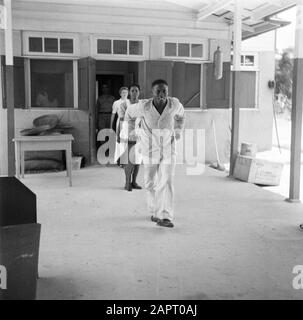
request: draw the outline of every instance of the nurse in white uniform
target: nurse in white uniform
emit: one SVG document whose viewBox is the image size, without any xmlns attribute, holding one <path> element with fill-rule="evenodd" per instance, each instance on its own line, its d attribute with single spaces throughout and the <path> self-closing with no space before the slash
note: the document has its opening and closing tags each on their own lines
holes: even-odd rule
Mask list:
<svg viewBox="0 0 303 320">
<path fill-rule="evenodd" d="M 134 189 L 142 189 L 142 187 L 138 185 L 137 180 L 140 165 L 142 161 L 139 148 L 139 143 L 137 133 L 138 125 L 139 127 L 140 118 L 135 118 L 123 122 L 122 129 L 120 133 L 120 144 L 125 143 L 125 151 L 121 158 L 121 162 L 124 166 L 126 182 L 125 184 L 125 188 L 127 191 L 131 191 Z M 132 84 L 129 88 L 130 100 L 129 105 L 124 104 L 120 106 L 119 113 L 120 118 L 124 118 L 125 111 L 129 110 L 136 109 L 139 103 L 140 87 L 138 84 Z"/>
<path fill-rule="evenodd" d="M 119 89 L 119 93 L 121 98 L 120 99 L 115 101 L 112 108 L 111 124 L 110 128 L 114 129 L 115 130 L 117 139 L 115 147 L 115 152 L 114 161 L 119 165 L 121 164 L 120 163 L 119 159 L 121 155 L 125 151 L 126 147 L 124 143 L 120 143 L 118 137 L 119 137 L 122 125 L 123 118 L 122 119 L 120 110 L 122 109 L 126 109 L 129 105 L 130 103 L 128 98 L 128 94 L 129 92 L 127 87 L 122 87 Z M 116 128 L 113 128 L 114 120 L 117 113 L 118 116 L 116 124 Z M 124 111 L 123 116 L 124 118 L 124 115 Z"/>
</svg>

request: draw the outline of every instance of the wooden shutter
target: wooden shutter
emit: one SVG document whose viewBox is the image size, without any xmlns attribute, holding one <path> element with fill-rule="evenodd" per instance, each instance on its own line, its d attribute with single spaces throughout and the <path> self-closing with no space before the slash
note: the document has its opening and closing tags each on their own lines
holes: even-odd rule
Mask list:
<svg viewBox="0 0 303 320">
<path fill-rule="evenodd" d="M 88 159 L 88 163 L 93 163 L 96 158 L 96 112 L 95 108 L 96 104 L 96 60 L 90 57 L 78 59 L 78 87 L 79 93 L 78 97 L 79 101 L 78 109 L 88 111 L 89 117 L 89 124 L 90 136 L 89 140 L 90 159 Z"/>
<path fill-rule="evenodd" d="M 139 82 L 142 87 L 142 97 L 147 98 L 151 97 L 151 85 L 154 80 L 160 79 L 167 80 L 170 91 L 171 95 L 172 81 L 172 74 L 173 62 L 169 61 L 144 61 L 139 63 Z"/>
<path fill-rule="evenodd" d="M 13 65 L 14 71 L 14 108 L 25 108 L 25 85 L 24 62 L 24 58 L 20 57 L 14 57 L 14 67 Z M 4 108 L 7 108 L 7 96 L 6 83 L 5 60 L 5 56 L 1 56 L 1 61 L 2 83 L 3 105 Z"/>
<path fill-rule="evenodd" d="M 2 104 L 3 108 L 5 108 L 7 107 L 6 94 L 6 82 L 5 65 L 5 56 L 2 55 L 1 58 L 1 71 L 0 69 L 1 75 L 1 81 L 2 99 Z"/>
<path fill-rule="evenodd" d="M 238 83 L 239 87 L 239 91 L 238 89 L 239 94 L 238 101 L 240 109 L 241 108 L 255 108 L 256 106 L 256 72 L 254 71 L 241 71 L 239 74 L 240 79 Z"/>
<path fill-rule="evenodd" d="M 89 110 L 89 89 L 88 85 L 89 75 L 89 63 L 88 58 L 83 58 L 78 60 L 78 108 L 82 110 Z"/>
<path fill-rule="evenodd" d="M 172 87 L 172 96 L 173 96 L 179 99 L 182 104 L 184 104 L 185 98 L 185 94 L 186 70 L 186 66 L 185 62 L 181 62 L 177 61 L 179 62 L 174 62 L 173 68 L 172 81 L 173 82 Z"/>
<path fill-rule="evenodd" d="M 231 84 L 231 78 L 230 63 L 226 61 L 223 65 L 223 76 L 219 81 L 214 78 L 214 63 L 205 64 L 206 72 L 204 73 L 206 76 L 205 82 L 206 84 L 206 88 L 205 92 L 206 96 L 206 108 L 229 108 L 231 101 L 230 96 L 231 92 L 230 88 Z"/>
<path fill-rule="evenodd" d="M 24 62 L 24 58 L 20 57 L 14 57 L 14 104 L 15 108 L 25 108 L 25 85 Z"/>
<path fill-rule="evenodd" d="M 200 95 L 201 87 L 200 83 L 201 79 L 201 65 L 199 64 L 186 64 L 185 67 L 185 85 L 184 83 L 185 90 L 184 103 L 184 107 L 195 108 L 200 107 Z"/>
</svg>

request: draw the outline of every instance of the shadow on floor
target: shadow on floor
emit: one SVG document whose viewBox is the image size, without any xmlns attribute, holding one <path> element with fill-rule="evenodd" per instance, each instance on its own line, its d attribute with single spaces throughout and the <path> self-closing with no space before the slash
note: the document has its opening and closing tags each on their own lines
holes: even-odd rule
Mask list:
<svg viewBox="0 0 303 320">
<path fill-rule="evenodd" d="M 38 292 L 37 297 L 38 300 L 50 300 L 48 299 L 57 300 L 70 300 L 85 299 L 85 294 L 84 296 L 83 291 L 79 289 L 71 278 L 55 277 L 57 278 L 38 278 L 37 291 Z"/>
</svg>

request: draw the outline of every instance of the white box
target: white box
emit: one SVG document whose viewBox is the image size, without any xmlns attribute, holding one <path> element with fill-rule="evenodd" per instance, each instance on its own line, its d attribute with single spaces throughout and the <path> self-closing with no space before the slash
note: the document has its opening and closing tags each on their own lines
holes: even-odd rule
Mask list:
<svg viewBox="0 0 303 320">
<path fill-rule="evenodd" d="M 268 161 L 269 160 L 258 159 L 250 157 L 238 155 L 236 161 L 233 177 L 243 181 L 260 185 L 275 186 L 279 185 L 282 171 L 283 169 L 283 163 Z"/>
</svg>

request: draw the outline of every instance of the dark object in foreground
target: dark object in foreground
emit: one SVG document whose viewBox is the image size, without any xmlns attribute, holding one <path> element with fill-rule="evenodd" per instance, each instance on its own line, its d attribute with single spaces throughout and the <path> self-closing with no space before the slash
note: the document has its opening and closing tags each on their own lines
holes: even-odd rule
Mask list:
<svg viewBox="0 0 303 320">
<path fill-rule="evenodd" d="M 6 268 L 7 274 L 7 289 L 0 290 L 0 300 L 34 300 L 36 297 L 36 293 L 38 273 L 38 263 L 39 253 L 40 233 L 41 225 L 36 223 L 36 196 L 15 177 L 0 177 L 0 264 Z"/>
<path fill-rule="evenodd" d="M 174 224 L 168 219 L 162 219 L 156 223 L 158 224 L 156 225 L 164 227 L 173 228 L 174 226 Z"/>
<path fill-rule="evenodd" d="M 156 223 L 160 222 L 160 218 L 156 217 L 152 215 L 151 217 L 151 221 Z"/>
</svg>

